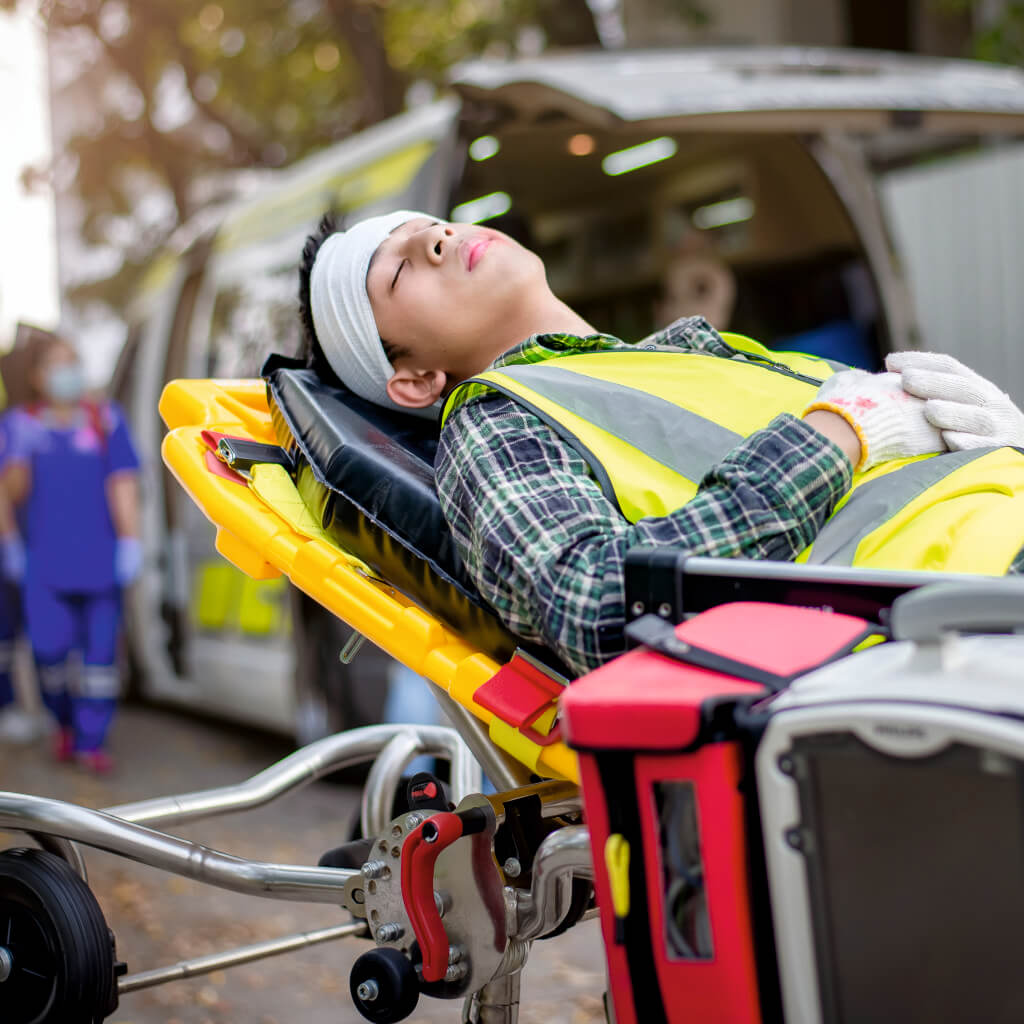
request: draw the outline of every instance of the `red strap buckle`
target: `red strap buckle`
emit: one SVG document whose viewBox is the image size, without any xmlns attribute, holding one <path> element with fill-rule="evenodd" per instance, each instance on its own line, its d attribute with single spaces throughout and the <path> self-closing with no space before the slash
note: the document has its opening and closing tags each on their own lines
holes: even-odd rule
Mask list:
<svg viewBox="0 0 1024 1024">
<path fill-rule="evenodd" d="M 568 681 L 552 672 L 521 651 L 517 651 L 512 659 L 474 693 L 473 699 L 477 704 L 496 715 L 499 719 L 516 728 L 530 741 L 540 746 L 551 745 L 561 739 L 561 722 L 556 722 L 547 734 L 540 733 L 532 726 L 556 704 Z"/>
</svg>

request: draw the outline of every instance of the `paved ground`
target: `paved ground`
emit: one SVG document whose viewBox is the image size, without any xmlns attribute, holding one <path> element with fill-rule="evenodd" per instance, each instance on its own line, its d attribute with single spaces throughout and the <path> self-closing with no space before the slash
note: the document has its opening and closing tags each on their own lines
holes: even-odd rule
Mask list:
<svg viewBox="0 0 1024 1024">
<path fill-rule="evenodd" d="M 281 740 L 153 708 L 130 706 L 121 712 L 111 744 L 119 765 L 114 776 L 99 781 L 75 768 L 52 764 L 44 747 L 0 747 L 0 789 L 54 797 L 96 808 L 143 798 L 229 784 L 248 777 L 290 751 Z M 256 899 L 218 890 L 102 853 L 87 851 L 91 885 L 117 938 L 119 954 L 134 972 L 266 939 L 343 922 L 348 916 L 336 908 Z M 353 960 L 370 945 L 364 940 L 344 940 L 274 959 L 127 995 L 108 1024 L 355 1024 L 363 1019 L 352 1006 L 348 994 L 348 973 Z M 357 789 L 317 782 L 267 808 L 181 828 L 179 834 L 225 852 L 267 861 L 314 864 L 322 851 L 344 840 L 358 809 Z M 603 966 L 596 921 L 590 921 L 552 941 L 536 943 L 523 978 L 521 1024 L 587 1024 L 602 1021 Z M 410 1020 L 411 1024 L 458 1024 L 460 1005 L 424 998 Z M 0 834 L 0 848 L 25 844 L 22 836 Z"/>
</svg>

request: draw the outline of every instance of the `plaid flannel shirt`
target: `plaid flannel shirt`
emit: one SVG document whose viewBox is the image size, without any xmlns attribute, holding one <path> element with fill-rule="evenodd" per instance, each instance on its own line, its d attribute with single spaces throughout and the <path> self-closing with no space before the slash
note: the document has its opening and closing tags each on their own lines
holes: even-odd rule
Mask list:
<svg viewBox="0 0 1024 1024">
<path fill-rule="evenodd" d="M 852 481 L 851 464 L 839 449 L 795 416 L 783 415 L 741 443 L 706 474 L 694 499 L 670 515 L 629 523 L 601 491 L 584 460 L 539 419 L 508 398 L 490 393 L 469 400 L 450 416 L 443 429 L 435 466 L 438 495 L 462 558 L 482 596 L 515 634 L 552 648 L 575 672 L 585 672 L 624 651 L 624 555 L 638 544 L 670 546 L 692 554 L 791 560 L 811 542 Z M 540 362 L 569 352 L 620 349 L 697 352 L 728 358 L 741 358 L 702 317 L 683 319 L 633 345 L 610 336 L 535 335 L 497 359 L 493 366 Z"/>
</svg>

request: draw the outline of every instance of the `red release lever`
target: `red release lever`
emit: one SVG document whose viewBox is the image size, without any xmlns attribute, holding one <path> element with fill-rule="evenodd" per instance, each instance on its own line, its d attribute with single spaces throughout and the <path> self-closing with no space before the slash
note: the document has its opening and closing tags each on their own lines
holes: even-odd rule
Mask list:
<svg viewBox="0 0 1024 1024">
<path fill-rule="evenodd" d="M 449 943 L 439 912 L 435 904 L 433 883 L 435 864 L 441 852 L 463 835 L 463 821 L 454 813 L 442 812 L 433 815 L 409 833 L 404 842 L 401 859 L 401 888 L 403 901 L 422 955 L 422 976 L 424 981 L 435 982 L 443 979 L 448 967 Z"/>
</svg>

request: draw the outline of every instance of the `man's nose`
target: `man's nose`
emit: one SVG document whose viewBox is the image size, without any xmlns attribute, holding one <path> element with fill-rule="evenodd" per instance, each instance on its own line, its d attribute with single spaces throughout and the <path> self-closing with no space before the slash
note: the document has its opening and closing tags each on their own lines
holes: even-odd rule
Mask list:
<svg viewBox="0 0 1024 1024">
<path fill-rule="evenodd" d="M 440 225 L 432 228 L 428 235 L 427 242 L 427 253 L 428 259 L 435 263 L 440 263 L 444 258 L 448 247 L 454 239 L 455 231 L 451 225 Z"/>
</svg>

